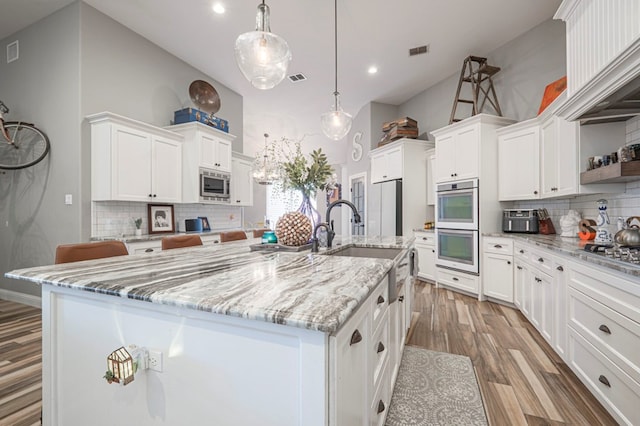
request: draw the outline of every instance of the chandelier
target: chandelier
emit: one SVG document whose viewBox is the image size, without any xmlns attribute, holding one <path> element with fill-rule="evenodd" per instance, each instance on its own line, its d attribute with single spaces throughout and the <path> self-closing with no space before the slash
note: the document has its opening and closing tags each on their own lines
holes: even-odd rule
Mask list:
<svg viewBox="0 0 640 426">
<path fill-rule="evenodd" d="M 281 179 L 281 167 L 274 154 L 273 149 L 269 150 L 267 139 L 269 136 L 266 132 L 264 135 L 265 140 L 264 149 L 261 155 L 256 155 L 252 167 L 252 176 L 255 182 L 261 185 L 270 185 Z"/>
</svg>

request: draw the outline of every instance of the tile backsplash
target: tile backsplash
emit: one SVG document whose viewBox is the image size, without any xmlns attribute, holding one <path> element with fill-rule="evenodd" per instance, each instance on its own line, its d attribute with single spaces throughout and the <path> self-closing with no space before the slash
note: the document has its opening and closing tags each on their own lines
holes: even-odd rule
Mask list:
<svg viewBox="0 0 640 426">
<path fill-rule="evenodd" d="M 567 214 L 570 209 L 581 213 L 583 218 L 595 219 L 598 215 L 597 200 L 605 198 L 608 202 L 607 211 L 611 224 L 615 226 L 617 217 L 640 216 L 640 180 L 626 183 L 625 193 L 613 194 L 600 194 L 579 196 L 568 199 L 529 201 L 512 202 L 512 207 L 507 207 L 508 203 L 504 203 L 506 208 L 519 208 L 523 209 L 540 208 L 547 208 L 557 232 L 560 232 L 560 217 Z M 640 143 L 640 115 L 626 121 L 626 144 Z"/>
<path fill-rule="evenodd" d="M 134 218 L 142 218 L 142 234 L 148 234 L 148 210 L 147 203 L 133 202 L 103 201 L 105 202 L 92 202 L 92 237 L 108 237 L 134 234 L 135 229 Z M 242 229 L 243 219 L 243 211 L 242 207 L 200 204 L 174 204 L 174 213 L 176 224 L 176 231 L 184 231 L 185 219 L 196 218 L 200 216 L 207 217 L 212 230 Z"/>
</svg>

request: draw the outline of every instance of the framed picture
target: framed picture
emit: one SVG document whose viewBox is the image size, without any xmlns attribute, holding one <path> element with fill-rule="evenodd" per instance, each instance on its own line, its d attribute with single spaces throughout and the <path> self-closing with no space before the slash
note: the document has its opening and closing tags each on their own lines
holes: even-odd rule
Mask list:
<svg viewBox="0 0 640 426">
<path fill-rule="evenodd" d="M 168 233 L 175 233 L 174 209 L 174 205 L 160 204 L 148 204 L 148 218 L 149 234 Z"/>
<path fill-rule="evenodd" d="M 342 185 L 337 183 L 333 189 L 334 190 L 328 190 L 326 195 L 327 199 L 326 202 L 328 207 L 332 202 L 339 200 L 342 196 Z"/>
<path fill-rule="evenodd" d="M 207 217 L 198 217 L 202 222 L 202 230 L 205 231 L 209 231 L 211 230 L 209 222 Z"/>
</svg>

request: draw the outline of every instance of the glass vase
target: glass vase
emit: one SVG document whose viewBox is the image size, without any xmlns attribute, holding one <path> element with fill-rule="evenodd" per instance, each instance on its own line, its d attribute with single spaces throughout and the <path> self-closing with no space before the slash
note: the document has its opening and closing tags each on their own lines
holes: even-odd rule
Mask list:
<svg viewBox="0 0 640 426">
<path fill-rule="evenodd" d="M 312 230 L 316 228 L 314 227 L 321 222 L 321 217 L 319 213 L 313 206 L 310 199 L 310 196 L 304 193 L 302 194 L 303 198 L 300 207 L 296 210 L 309 218 L 311 222 L 312 226 Z"/>
</svg>

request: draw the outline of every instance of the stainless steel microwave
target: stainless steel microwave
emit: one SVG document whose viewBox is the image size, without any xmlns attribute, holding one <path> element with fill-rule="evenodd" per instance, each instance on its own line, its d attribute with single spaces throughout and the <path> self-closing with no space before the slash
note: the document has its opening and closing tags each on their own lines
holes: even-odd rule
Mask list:
<svg viewBox="0 0 640 426">
<path fill-rule="evenodd" d="M 211 201 L 229 203 L 230 201 L 230 174 L 223 172 L 201 168 L 200 169 L 200 201 Z"/>
</svg>

